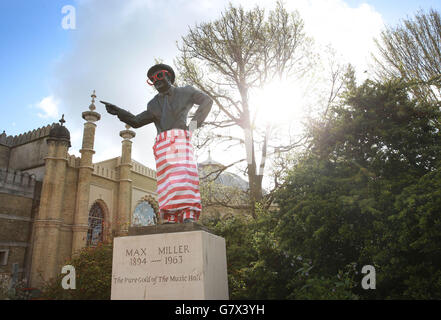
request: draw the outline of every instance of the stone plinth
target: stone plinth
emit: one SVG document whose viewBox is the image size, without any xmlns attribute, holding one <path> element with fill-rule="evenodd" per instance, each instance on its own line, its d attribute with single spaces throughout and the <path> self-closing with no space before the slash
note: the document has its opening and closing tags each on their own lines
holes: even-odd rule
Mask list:
<svg viewBox="0 0 441 320">
<path fill-rule="evenodd" d="M 163 225 L 129 229 L 129 236 L 114 238 L 111 300 L 223 300 L 228 299 L 228 287 L 225 242 L 224 238 L 214 235 L 204 228 L 194 223 L 187 224 Z"/>
</svg>

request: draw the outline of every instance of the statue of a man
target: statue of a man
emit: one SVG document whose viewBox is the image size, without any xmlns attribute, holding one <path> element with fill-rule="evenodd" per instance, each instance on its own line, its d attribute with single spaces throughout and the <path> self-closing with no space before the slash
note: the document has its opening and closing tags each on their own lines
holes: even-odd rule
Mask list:
<svg viewBox="0 0 441 320">
<path fill-rule="evenodd" d="M 174 86 L 175 74 L 173 69 L 165 64 L 156 64 L 147 71 L 147 83 L 155 87 L 158 92 L 147 104 L 147 109 L 136 116 L 129 112 L 110 103 L 101 101 L 106 107 L 107 112 L 113 115 L 117 115 L 120 120 L 134 128 L 138 128 L 153 122 L 158 130 L 153 149 L 156 162 L 157 178 L 157 191 L 161 218 L 167 223 L 176 223 L 198 221 L 202 209 L 199 188 L 199 182 L 198 173 L 191 142 L 191 129 L 200 128 L 211 110 L 213 101 L 209 96 L 191 86 L 179 87 Z M 190 128 L 186 125 L 188 113 L 195 103 L 199 106 L 190 123 Z"/>
</svg>

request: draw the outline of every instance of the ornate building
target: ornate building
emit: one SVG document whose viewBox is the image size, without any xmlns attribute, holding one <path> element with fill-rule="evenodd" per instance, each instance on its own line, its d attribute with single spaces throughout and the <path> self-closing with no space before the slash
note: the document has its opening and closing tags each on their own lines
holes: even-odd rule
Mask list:
<svg viewBox="0 0 441 320">
<path fill-rule="evenodd" d="M 7 136 L 4 130 L 0 137 L 0 275 L 10 277 L 12 272 L 15 278 L 27 280 L 29 286 L 38 287 L 45 281 L 60 274 L 64 262 L 82 248 L 95 245 L 112 234 L 119 235 L 126 234 L 129 225 L 139 225 L 156 224 L 158 209 L 156 190 L 156 172 L 131 159 L 131 140 L 136 134 L 128 127 L 120 132 L 122 139 L 121 156 L 93 164 L 95 131 L 101 116 L 95 110 L 94 100 L 96 96 L 92 93 L 92 102 L 88 110 L 82 113 L 84 124 L 81 158 L 69 155 L 70 135 L 62 117 L 59 124 L 54 124 L 16 136 Z"/>
</svg>

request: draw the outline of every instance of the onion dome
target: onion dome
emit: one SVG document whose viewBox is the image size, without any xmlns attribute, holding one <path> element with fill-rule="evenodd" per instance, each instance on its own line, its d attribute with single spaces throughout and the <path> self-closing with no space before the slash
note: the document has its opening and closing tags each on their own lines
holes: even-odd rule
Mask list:
<svg viewBox="0 0 441 320">
<path fill-rule="evenodd" d="M 64 114 L 63 114 L 61 119 L 59 120 L 60 124 L 54 124 L 51 129 L 49 133 L 49 138 L 60 140 L 64 140 L 64 141 L 68 142 L 69 147 L 71 146 L 70 139 L 70 133 L 68 129 L 63 125 L 65 121 L 64 118 Z"/>
</svg>

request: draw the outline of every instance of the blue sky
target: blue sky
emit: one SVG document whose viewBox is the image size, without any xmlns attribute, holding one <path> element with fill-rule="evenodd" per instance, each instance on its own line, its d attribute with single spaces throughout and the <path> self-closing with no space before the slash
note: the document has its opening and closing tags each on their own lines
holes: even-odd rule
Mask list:
<svg viewBox="0 0 441 320">
<path fill-rule="evenodd" d="M 61 28 L 60 20 L 62 7 L 67 1 L 46 0 L 30 1 L 23 0 L 9 1 L 1 0 L 0 5 L 0 37 L 1 41 L 0 60 L 1 79 L 0 84 L 0 107 L 3 115 L 6 111 L 6 116 L 0 117 L 0 130 L 5 130 L 9 134 L 17 134 L 25 130 L 41 126 L 45 123 L 44 119 L 36 117 L 36 109 L 28 107 L 39 101 L 50 92 L 49 84 L 52 69 L 57 60 L 69 49 L 70 41 L 70 34 Z"/>
<path fill-rule="evenodd" d="M 404 18 L 408 16 L 412 17 L 416 11 L 417 12 L 420 9 L 427 11 L 431 8 L 441 11 L 441 1 L 435 0 L 369 0 L 365 1 L 361 0 L 349 0 L 345 1 L 350 7 L 356 7 L 363 3 L 366 3 L 372 6 L 379 12 L 380 12 L 386 24 L 394 25 Z"/>
<path fill-rule="evenodd" d="M 96 89 L 99 99 L 108 100 L 128 107 L 133 106 L 131 111 L 143 110 L 146 102 L 154 93 L 144 86 L 145 71 L 157 56 L 170 63 L 176 55 L 175 42 L 186 33 L 186 26 L 216 18 L 229 1 L 221 0 L 166 0 L 162 1 L 142 0 L 76 0 L 0 0 L 0 112 L 0 132 L 5 130 L 8 135 L 16 135 L 57 121 L 65 112 L 68 127 L 71 132 L 73 143 L 70 153 L 79 155 L 83 121 L 80 115 L 89 106 L 91 90 Z M 378 29 L 381 24 L 394 25 L 407 16 L 412 16 L 417 10 L 433 8 L 441 12 L 441 0 L 412 1 L 408 0 L 327 0 L 326 4 L 337 7 L 336 12 L 347 12 L 341 8 L 351 9 L 359 14 L 378 19 L 375 25 Z M 118 122 L 99 109 L 103 117 L 98 128 L 97 137 L 103 141 L 101 150 L 97 150 L 97 159 L 119 156 L 120 142 L 119 134 L 115 133 L 112 142 L 108 142 L 109 132 L 119 125 L 123 129 Z M 134 147 L 134 158 L 148 158 L 147 164 L 154 168 L 150 145 L 146 148 L 137 147 L 147 138 L 151 140 L 156 132 L 152 127 L 138 132 Z M 77 30 L 64 30 L 61 26 L 63 15 L 60 10 L 66 5 L 72 5 L 76 8 Z M 325 4 L 324 0 L 287 0 L 288 8 L 296 8 L 297 3 L 309 7 L 309 17 L 315 13 L 314 5 Z M 48 113 L 37 106 L 44 101 L 55 103 L 57 108 Z M 251 6 L 255 3 L 268 5 L 271 1 L 247 0 L 232 2 Z M 323 34 L 326 28 L 316 24 L 317 35 Z M 309 19 L 306 23 L 317 23 L 318 19 Z M 364 4 L 370 7 L 355 11 Z"/>
</svg>

